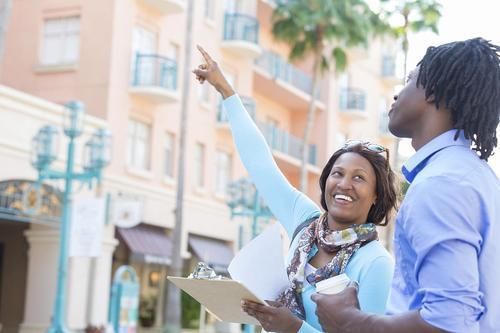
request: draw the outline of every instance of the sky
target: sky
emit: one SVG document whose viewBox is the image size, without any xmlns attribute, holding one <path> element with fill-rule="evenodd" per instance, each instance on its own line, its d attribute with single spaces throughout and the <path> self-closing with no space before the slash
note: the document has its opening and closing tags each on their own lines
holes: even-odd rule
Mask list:
<svg viewBox="0 0 500 333">
<path fill-rule="evenodd" d="M 477 37 L 482 37 L 491 41 L 496 44 L 500 45 L 500 0 L 441 0 L 442 10 L 442 16 L 439 23 L 439 35 L 436 35 L 431 32 L 423 32 L 416 35 L 409 35 L 410 46 L 408 62 L 408 69 L 410 70 L 415 67 L 418 62 L 423 56 L 428 46 L 434 46 L 453 41 Z M 496 154 L 489 162 L 499 177 L 500 175 L 500 150 L 497 146 Z M 412 154 L 413 150 L 408 143 L 403 145 L 401 153 L 404 157 Z M 497 129 L 497 137 L 500 137 L 500 130 Z"/>
</svg>

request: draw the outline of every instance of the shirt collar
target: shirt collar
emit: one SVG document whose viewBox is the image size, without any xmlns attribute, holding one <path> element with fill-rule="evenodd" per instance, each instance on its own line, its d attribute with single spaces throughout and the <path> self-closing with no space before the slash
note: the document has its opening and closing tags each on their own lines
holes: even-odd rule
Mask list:
<svg viewBox="0 0 500 333">
<path fill-rule="evenodd" d="M 402 172 L 408 182 L 412 182 L 416 176 L 425 166 L 429 158 L 438 151 L 450 146 L 464 146 L 468 148 L 471 146 L 470 140 L 466 139 L 462 130 L 459 136 L 455 141 L 454 137 L 456 133 L 457 129 L 452 129 L 434 138 L 419 149 L 402 167 Z"/>
</svg>

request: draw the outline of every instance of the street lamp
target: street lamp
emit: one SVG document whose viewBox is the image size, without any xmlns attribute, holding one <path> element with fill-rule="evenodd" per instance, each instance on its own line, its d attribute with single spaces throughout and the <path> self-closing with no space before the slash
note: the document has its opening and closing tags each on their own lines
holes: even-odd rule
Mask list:
<svg viewBox="0 0 500 333">
<path fill-rule="evenodd" d="M 251 217 L 252 219 L 252 226 L 251 238 L 253 239 L 257 234 L 257 224 L 259 218 L 271 218 L 273 216 L 268 207 L 260 197 L 258 191 L 250 180 L 246 178 L 242 178 L 228 185 L 228 193 L 229 199 L 227 200 L 227 204 L 230 208 L 231 212 L 231 218 L 236 216 Z M 240 238 L 240 249 L 242 246 L 242 241 Z"/>
<path fill-rule="evenodd" d="M 93 180 L 100 182 L 102 169 L 109 164 L 111 156 L 111 134 L 106 130 L 98 128 L 85 145 L 84 170 L 80 172 L 74 172 L 74 140 L 83 133 L 84 105 L 78 101 L 71 101 L 65 105 L 65 109 L 63 125 L 63 132 L 69 139 L 67 151 L 66 171 L 55 170 L 50 168 L 51 163 L 56 159 L 58 146 L 58 130 L 52 126 L 43 126 L 34 137 L 32 141 L 31 163 L 38 171 L 38 184 L 47 179 L 64 179 L 65 184 L 63 195 L 63 210 L 61 218 L 60 237 L 60 249 L 58 263 L 57 283 L 53 317 L 48 333 L 65 333 L 69 332 L 65 324 L 67 272 L 69 239 L 69 235 L 71 220 L 71 205 L 72 183 L 75 180 L 92 185 Z"/>
<path fill-rule="evenodd" d="M 229 198 L 227 203 L 231 211 L 231 218 L 236 216 L 251 217 L 252 219 L 251 230 L 251 239 L 257 236 L 257 224 L 259 218 L 271 218 L 273 216 L 268 207 L 260 197 L 256 188 L 250 180 L 246 178 L 242 178 L 228 185 L 228 194 Z M 239 248 L 243 248 L 243 229 L 241 224 L 239 230 Z M 245 324 L 244 327 L 244 333 L 254 333 L 254 326 Z"/>
</svg>

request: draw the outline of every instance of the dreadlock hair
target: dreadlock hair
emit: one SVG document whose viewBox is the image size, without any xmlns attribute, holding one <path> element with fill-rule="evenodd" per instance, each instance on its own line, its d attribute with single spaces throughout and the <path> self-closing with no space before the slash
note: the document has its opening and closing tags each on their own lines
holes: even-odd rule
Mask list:
<svg viewBox="0 0 500 333">
<path fill-rule="evenodd" d="M 500 61 L 499 57 L 500 47 L 480 38 L 472 39 L 444 44 L 437 47 L 429 47 L 425 55 L 419 63 L 419 71 L 417 79 L 417 87 L 420 83 L 425 90 L 425 95 L 427 99 L 434 102 L 438 109 L 441 103 L 451 111 L 453 126 L 457 131 L 455 135 L 455 141 L 462 130 L 465 137 L 472 140 L 473 145 L 472 149 L 476 151 L 481 159 L 488 160 L 497 145 L 496 129 L 498 125 L 500 116 Z"/>
</svg>

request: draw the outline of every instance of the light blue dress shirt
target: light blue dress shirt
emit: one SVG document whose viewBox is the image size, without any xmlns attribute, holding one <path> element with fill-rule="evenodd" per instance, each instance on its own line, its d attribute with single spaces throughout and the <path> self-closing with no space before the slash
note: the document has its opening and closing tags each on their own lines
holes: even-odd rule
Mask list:
<svg viewBox="0 0 500 333">
<path fill-rule="evenodd" d="M 470 142 L 461 135 L 454 141 L 455 129 L 442 134 L 423 146 L 403 167 L 403 174 L 411 184 L 397 217 L 394 243 L 396 267 L 388 308 L 389 314 L 419 309 L 423 319 L 434 326 L 450 332 L 500 332 L 500 187 L 498 179 L 493 170 L 470 149 Z"/>
<path fill-rule="evenodd" d="M 313 201 L 290 184 L 278 168 L 264 138 L 245 109 L 238 95 L 234 95 L 224 100 L 223 104 L 229 120 L 235 143 L 241 159 L 254 183 L 277 219 L 283 226 L 290 237 L 300 223 L 313 216 L 319 215 L 320 209 Z M 359 292 L 358 297 L 362 311 L 380 314 L 385 312 L 387 301 L 392 279 L 394 267 L 393 258 L 378 241 L 373 241 L 358 250 L 352 257 L 347 266 L 345 272 L 351 280 L 356 280 L 359 284 Z M 302 298 L 305 310 L 306 318 L 298 332 L 302 333 L 323 331 L 315 314 L 316 306 L 310 296 L 316 291 L 315 287 L 306 283 L 302 293 Z M 302 230 L 292 242 L 287 260 L 287 265 L 289 264 L 297 247 Z M 318 249 L 315 246 L 309 255 L 309 260 L 317 253 Z"/>
</svg>

